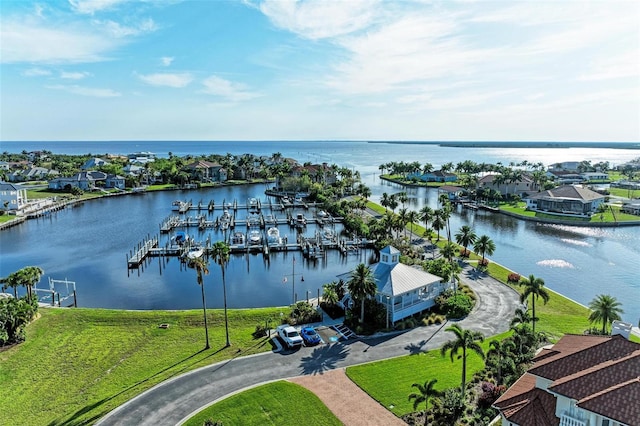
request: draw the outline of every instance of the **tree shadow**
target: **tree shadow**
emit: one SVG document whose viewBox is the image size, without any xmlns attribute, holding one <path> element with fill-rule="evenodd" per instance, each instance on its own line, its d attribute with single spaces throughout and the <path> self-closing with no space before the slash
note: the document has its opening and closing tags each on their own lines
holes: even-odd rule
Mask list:
<svg viewBox="0 0 640 426">
<path fill-rule="evenodd" d="M 334 344 L 316 347 L 309 355 L 301 359 L 301 374 L 305 375 L 312 374 L 321 374 L 325 371 L 332 370 L 337 368 L 337 363 L 345 359 L 349 352 L 349 348 L 343 344 Z"/>
<path fill-rule="evenodd" d="M 428 340 L 422 340 L 422 341 L 415 343 L 411 343 L 405 346 L 404 349 L 408 351 L 410 355 L 416 355 L 422 352 L 425 345 L 426 345 L 427 341 Z"/>
</svg>

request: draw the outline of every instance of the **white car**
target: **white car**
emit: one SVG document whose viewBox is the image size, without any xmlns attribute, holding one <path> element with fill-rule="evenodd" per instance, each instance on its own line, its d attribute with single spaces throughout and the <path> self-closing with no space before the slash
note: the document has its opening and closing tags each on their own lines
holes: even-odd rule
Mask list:
<svg viewBox="0 0 640 426">
<path fill-rule="evenodd" d="M 281 325 L 276 328 L 277 334 L 283 341 L 288 348 L 292 348 L 296 346 L 302 346 L 303 340 L 298 331 L 293 327 L 289 325 Z"/>
</svg>

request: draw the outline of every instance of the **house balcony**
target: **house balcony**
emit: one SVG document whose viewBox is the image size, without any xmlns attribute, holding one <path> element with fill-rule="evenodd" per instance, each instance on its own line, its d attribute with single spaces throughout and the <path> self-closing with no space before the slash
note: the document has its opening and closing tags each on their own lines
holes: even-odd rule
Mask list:
<svg viewBox="0 0 640 426">
<path fill-rule="evenodd" d="M 566 411 L 561 415 L 559 426 L 589 426 L 589 423 L 587 419 L 583 419 L 570 415 L 570 413 Z"/>
</svg>

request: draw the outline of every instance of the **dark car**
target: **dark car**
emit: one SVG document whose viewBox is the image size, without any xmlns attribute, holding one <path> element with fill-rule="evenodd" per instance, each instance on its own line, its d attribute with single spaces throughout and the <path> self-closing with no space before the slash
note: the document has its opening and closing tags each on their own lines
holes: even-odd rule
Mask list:
<svg viewBox="0 0 640 426">
<path fill-rule="evenodd" d="M 305 345 L 309 346 L 318 344 L 322 342 L 322 340 L 318 333 L 317 333 L 313 327 L 303 327 L 300 333 L 304 341 Z"/>
</svg>

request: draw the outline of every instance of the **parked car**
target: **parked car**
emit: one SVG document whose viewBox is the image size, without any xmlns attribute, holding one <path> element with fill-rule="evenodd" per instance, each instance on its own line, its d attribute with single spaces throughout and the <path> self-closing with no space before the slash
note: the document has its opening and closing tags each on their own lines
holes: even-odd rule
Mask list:
<svg viewBox="0 0 640 426">
<path fill-rule="evenodd" d="M 283 341 L 288 348 L 292 348 L 296 346 L 302 346 L 303 342 L 303 339 L 295 328 L 289 325 L 281 325 L 276 328 L 277 334 Z"/>
<path fill-rule="evenodd" d="M 313 327 L 304 327 L 301 331 L 301 336 L 304 341 L 305 345 L 311 346 L 316 345 L 322 342 L 322 339 Z"/>
</svg>

